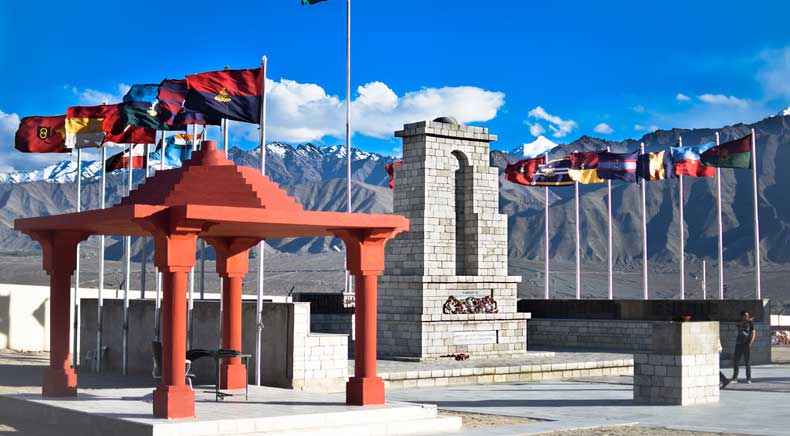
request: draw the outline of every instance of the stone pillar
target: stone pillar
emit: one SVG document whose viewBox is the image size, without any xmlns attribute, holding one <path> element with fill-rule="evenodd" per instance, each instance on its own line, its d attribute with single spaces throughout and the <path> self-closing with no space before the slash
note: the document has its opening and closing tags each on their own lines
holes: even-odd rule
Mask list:
<svg viewBox="0 0 790 436">
<path fill-rule="evenodd" d="M 76 267 L 76 245 L 90 235 L 84 233 L 69 231 L 58 232 L 52 231 L 31 233 L 30 237 L 39 242 L 42 248 L 43 265 L 50 278 L 50 366 L 44 369 L 42 389 L 42 395 L 49 397 L 66 397 L 77 396 L 77 376 L 71 364 L 70 347 L 70 314 L 71 308 L 70 299 L 71 277 Z"/>
<path fill-rule="evenodd" d="M 185 380 L 187 305 L 186 300 L 187 274 L 195 264 L 197 232 L 173 234 L 158 233 L 154 235 L 155 243 L 155 264 L 163 275 L 162 326 L 162 342 L 163 356 L 161 381 L 154 391 L 153 400 L 154 416 L 162 418 L 185 418 L 194 416 L 194 393 Z"/>
<path fill-rule="evenodd" d="M 719 402 L 719 322 L 652 322 L 651 346 L 649 352 L 634 353 L 634 378 L 633 389 L 635 401 L 654 404 L 688 405 Z"/>
<path fill-rule="evenodd" d="M 223 288 L 222 299 L 223 303 L 222 322 L 222 348 L 242 351 L 242 281 L 248 270 L 249 249 L 258 244 L 259 240 L 246 238 L 208 238 L 207 242 L 215 248 L 217 259 L 216 263 L 218 274 L 223 278 Z M 239 357 L 224 358 L 220 368 L 220 388 L 225 389 L 243 389 L 246 385 L 247 371 Z"/>
</svg>

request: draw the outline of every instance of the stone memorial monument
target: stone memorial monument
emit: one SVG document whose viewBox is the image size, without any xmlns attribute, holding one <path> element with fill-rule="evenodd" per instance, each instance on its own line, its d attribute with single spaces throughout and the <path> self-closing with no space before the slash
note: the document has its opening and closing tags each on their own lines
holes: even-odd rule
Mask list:
<svg viewBox="0 0 790 436">
<path fill-rule="evenodd" d="M 399 235 L 387 244 L 385 270 L 380 280 L 378 307 L 378 356 L 387 358 L 428 359 L 464 354 L 472 358 L 507 356 L 526 352 L 526 324 L 529 314 L 517 312 L 517 285 L 522 277 L 508 276 L 507 251 L 507 217 L 499 212 L 498 168 L 489 165 L 489 143 L 498 139 L 485 128 L 461 125 L 449 117 L 409 124 L 394 134 L 403 140 L 403 163 L 394 168 L 394 213 L 405 216 L 410 220 L 410 231 Z"/>
</svg>

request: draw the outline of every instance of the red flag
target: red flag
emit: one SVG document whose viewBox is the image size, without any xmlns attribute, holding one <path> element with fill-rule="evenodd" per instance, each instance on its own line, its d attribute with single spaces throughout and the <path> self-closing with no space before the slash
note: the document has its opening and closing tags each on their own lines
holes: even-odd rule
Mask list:
<svg viewBox="0 0 790 436">
<path fill-rule="evenodd" d="M 233 120 L 252 123 L 259 123 L 263 75 L 263 68 L 216 71 L 190 75 L 186 77 L 187 92 L 185 97 L 184 108 L 198 111 L 211 117 L 226 118 Z"/>
<path fill-rule="evenodd" d="M 106 105 L 105 113 L 105 117 L 102 123 L 102 129 L 106 133 L 102 144 L 152 144 L 156 142 L 156 130 L 129 125 L 124 120 L 120 104 L 114 105 Z"/>
<path fill-rule="evenodd" d="M 18 151 L 28 153 L 65 153 L 71 151 L 65 147 L 65 115 L 57 116 L 32 116 L 23 118 L 15 135 L 15 147 Z"/>
<path fill-rule="evenodd" d="M 532 185 L 532 178 L 539 166 L 545 164 L 545 157 L 539 157 L 537 158 L 522 160 L 507 166 L 505 170 L 505 179 L 511 182 L 523 185 Z"/>
<path fill-rule="evenodd" d="M 125 168 L 144 168 L 147 157 L 145 154 L 145 146 L 141 144 L 138 144 L 131 147 L 131 152 L 127 149 L 109 158 L 105 163 L 105 171 L 110 172 Z"/>
<path fill-rule="evenodd" d="M 402 165 L 402 161 L 395 161 L 385 166 L 385 170 L 386 170 L 389 176 L 389 187 L 390 189 L 394 189 L 394 168 L 398 166 Z"/>
</svg>

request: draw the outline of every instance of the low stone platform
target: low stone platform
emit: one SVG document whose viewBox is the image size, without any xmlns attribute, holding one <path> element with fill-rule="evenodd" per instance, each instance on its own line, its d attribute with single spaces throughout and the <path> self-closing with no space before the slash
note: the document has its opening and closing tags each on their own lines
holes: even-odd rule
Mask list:
<svg viewBox="0 0 790 436">
<path fill-rule="evenodd" d="M 461 417 L 437 417 L 437 406 L 400 402 L 390 402 L 382 406 L 345 406 L 343 394 L 321 394 L 266 387 L 250 386 L 249 400 L 245 402 L 243 390 L 238 395 L 215 403 L 212 388 L 196 386 L 195 418 L 166 420 L 152 417 L 151 388 L 81 389 L 78 398 L 44 398 L 39 394 L 28 393 L 0 395 L 0 422 L 12 419 L 34 421 L 37 427 L 46 426 L 51 429 L 50 434 L 111 435 L 137 436 L 192 435 L 403 435 L 436 434 L 459 431 L 461 427 Z"/>
<path fill-rule="evenodd" d="M 457 361 L 447 358 L 442 360 L 410 361 L 377 360 L 378 374 L 384 381 L 388 389 L 458 385 L 485 384 L 532 381 L 586 377 L 628 375 L 633 374 L 634 357 L 631 353 L 603 352 L 530 351 L 522 356 L 492 359 L 473 359 L 462 361 Z M 349 360 L 349 375 L 354 373 L 354 362 Z"/>
</svg>

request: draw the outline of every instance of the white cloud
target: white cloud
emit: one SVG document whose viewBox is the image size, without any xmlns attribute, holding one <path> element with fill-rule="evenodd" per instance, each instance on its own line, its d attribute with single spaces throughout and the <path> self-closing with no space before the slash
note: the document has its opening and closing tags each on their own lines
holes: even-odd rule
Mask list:
<svg viewBox="0 0 790 436">
<path fill-rule="evenodd" d="M 528 117 L 547 121 L 549 124 L 549 129 L 553 132 L 553 136 L 559 138 L 565 136 L 578 126 L 576 122 L 572 120 L 564 120 L 557 116 L 552 115 L 546 112 L 540 105 L 528 112 Z"/>
<path fill-rule="evenodd" d="M 77 104 L 88 106 L 99 105 L 106 101 L 109 104 L 119 103 L 124 95 L 129 91 L 130 87 L 129 85 L 123 83 L 119 83 L 114 92 L 107 92 L 88 88 L 84 89 L 80 89 L 76 87 L 70 87 L 73 94 L 77 96 L 78 101 Z M 68 84 L 65 88 L 69 88 Z"/>
<path fill-rule="evenodd" d="M 461 123 L 489 121 L 494 118 L 504 103 L 504 93 L 468 86 L 457 87 L 425 88 L 415 91 L 407 92 L 400 96 L 382 82 L 371 82 L 357 87 L 358 97 L 352 101 L 352 127 L 355 133 L 377 138 L 389 138 L 406 123 L 433 119 L 443 115 L 453 116 Z M 336 96 L 327 94 L 320 85 L 282 79 L 278 81 L 267 80 L 267 138 L 273 140 L 295 142 L 317 141 L 327 136 L 340 138 L 345 136 L 345 102 Z M 258 131 L 255 125 L 236 123 L 231 126 L 231 132 L 242 130 L 240 134 L 249 140 L 257 141 Z"/>
<path fill-rule="evenodd" d="M 732 96 L 728 96 L 721 94 L 703 94 L 698 96 L 699 100 L 709 104 L 718 105 L 724 105 L 742 107 L 744 108 L 748 106 L 748 101 Z"/>
<path fill-rule="evenodd" d="M 545 133 L 545 129 L 541 124 L 537 123 L 533 123 L 525 122 L 529 127 L 530 134 L 535 137 L 537 137 Z"/>
<path fill-rule="evenodd" d="M 790 98 L 790 58 L 790 45 L 781 49 L 766 50 L 761 53 L 760 57 L 765 64 L 758 73 L 757 78 L 763 88 L 764 92 L 768 98 Z"/>
<path fill-rule="evenodd" d="M 691 99 L 690 97 L 682 93 L 678 93 L 675 97 L 676 100 L 679 101 L 685 102 L 686 101 L 690 101 Z"/>
<path fill-rule="evenodd" d="M 600 134 L 610 134 L 614 132 L 614 131 L 611 126 L 606 123 L 599 123 L 594 127 L 593 131 Z"/>
<path fill-rule="evenodd" d="M 644 106 L 640 104 L 641 105 L 637 105 L 632 108 L 633 111 L 639 113 L 643 113 L 645 112 L 645 108 Z"/>
</svg>

